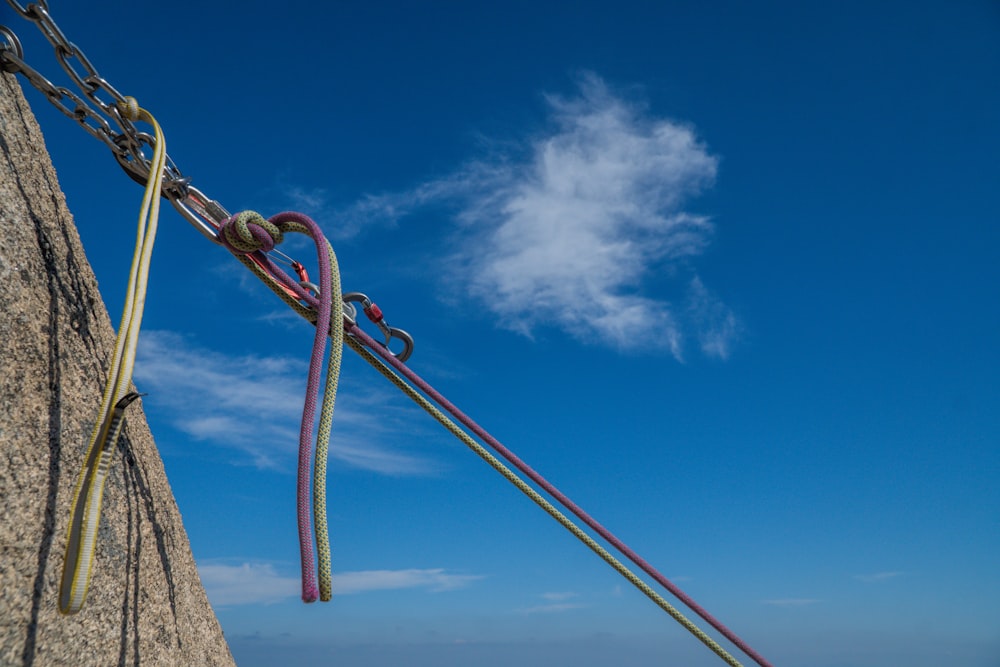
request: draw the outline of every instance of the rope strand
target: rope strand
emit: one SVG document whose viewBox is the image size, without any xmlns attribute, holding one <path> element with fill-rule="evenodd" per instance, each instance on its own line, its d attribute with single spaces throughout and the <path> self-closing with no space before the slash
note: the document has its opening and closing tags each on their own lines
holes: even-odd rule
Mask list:
<svg viewBox="0 0 1000 667">
<path fill-rule="evenodd" d="M 467 446 L 614 569 L 639 590 L 732 667 L 743 667 L 740 662 L 615 557 L 476 441 L 364 347 L 359 341 L 349 337 L 345 340 L 350 347 Z M 348 332 L 370 346 L 375 342 L 354 325 L 348 328 Z"/>
<path fill-rule="evenodd" d="M 660 584 L 762 667 L 774 667 L 767 660 L 668 579 L 548 481 L 523 461 L 409 368 L 361 330 L 351 331 L 352 335 L 357 335 L 370 348 L 390 366 L 428 396 L 495 451 L 593 530 L 629 560 Z"/>
<path fill-rule="evenodd" d="M 219 237 L 230 251 L 288 303 L 316 324 L 300 430 L 297 476 L 297 516 L 302 576 L 302 598 L 304 602 L 327 601 L 332 597 L 331 563 L 326 506 L 326 470 L 330 432 L 341 360 L 343 331 L 339 323 L 343 318 L 343 303 L 340 298 L 340 279 L 335 253 L 316 223 L 307 216 L 292 212 L 280 213 L 267 219 L 252 211 L 245 211 L 233 217 L 223 225 Z M 320 281 L 318 297 L 309 294 L 264 254 L 280 243 L 287 232 L 298 232 L 310 236 L 316 244 Z M 314 461 L 312 439 L 324 356 L 328 336 L 333 339 L 327 370 Z M 316 310 L 305 309 L 296 299 L 308 299 Z M 312 524 L 316 529 L 316 544 L 313 540 Z M 317 561 L 319 566 L 318 583 L 316 567 Z M 331 322 L 337 322 L 339 326 L 331 327 Z"/>
</svg>

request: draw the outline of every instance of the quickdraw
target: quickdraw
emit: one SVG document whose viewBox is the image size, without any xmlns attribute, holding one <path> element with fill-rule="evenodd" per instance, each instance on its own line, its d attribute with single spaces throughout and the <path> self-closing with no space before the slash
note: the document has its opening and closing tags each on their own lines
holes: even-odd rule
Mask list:
<svg viewBox="0 0 1000 667">
<path fill-rule="evenodd" d="M 770 663 L 461 411 L 405 365 L 413 349 L 412 336 L 387 324 L 381 310 L 365 295 L 354 291 L 340 297 L 340 283 L 335 254 L 317 225 L 303 214 L 283 213 L 268 219 L 249 211 L 232 217 L 221 205 L 190 185 L 166 154 L 164 137 L 156 121 L 130 98 L 123 97 L 96 71 L 82 52 L 68 40 L 49 15 L 46 0 L 22 6 L 14 0 L 6 0 L 21 16 L 36 23 L 55 48 L 60 64 L 104 115 L 94 111 L 83 98 L 48 81 L 24 62 L 22 46 L 14 33 L 0 25 L 0 70 L 21 73 L 58 108 L 108 145 L 129 177 L 147 184 L 125 310 L 116 342 L 116 351 L 90 446 L 78 483 L 69 530 L 59 609 L 72 614 L 82 607 L 91 571 L 104 480 L 127 406 L 140 396 L 129 388 L 160 196 L 167 198 L 184 218 L 209 239 L 226 247 L 298 314 L 316 326 L 300 439 L 297 498 L 304 601 L 329 600 L 332 593 L 325 501 L 326 458 L 343 343 L 348 345 L 420 406 L 728 664 L 737 667 L 742 664 L 589 535 L 448 417 L 446 411 L 476 436 L 762 667 L 771 667 Z M 311 439 L 320 374 L 328 336 L 332 340 L 311 481 L 319 567 L 318 583 L 313 565 L 313 543 L 308 521 Z M 274 249 L 288 231 L 308 234 L 316 243 L 320 284 L 311 283 L 304 266 Z M 358 327 L 356 302 L 382 333 L 385 341 L 377 342 Z M 137 130 L 136 119 L 153 125 L 155 137 Z M 275 262 L 285 263 L 295 271 L 298 281 L 284 272 Z M 394 354 L 389 347 L 394 338 L 402 342 L 403 350 Z M 82 77 L 71 63 L 75 58 L 88 73 Z M 146 158 L 142 147 L 153 148 L 153 160 Z M 122 132 L 113 131 L 105 116 L 114 122 Z M 106 102 L 100 94 L 111 96 L 114 102 Z"/>
</svg>

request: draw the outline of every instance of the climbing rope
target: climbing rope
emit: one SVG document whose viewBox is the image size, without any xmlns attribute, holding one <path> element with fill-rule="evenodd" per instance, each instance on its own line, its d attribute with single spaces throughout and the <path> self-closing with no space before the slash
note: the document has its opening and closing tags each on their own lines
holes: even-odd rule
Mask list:
<svg viewBox="0 0 1000 667">
<path fill-rule="evenodd" d="M 349 336 L 346 340 L 347 344 L 366 361 L 487 463 L 492 467 L 645 595 L 701 641 L 728 664 L 734 667 L 742 667 L 741 663 L 640 578 L 503 463 L 476 441 L 390 368 L 365 348 L 362 344 L 378 349 L 377 343 L 354 325 L 348 327 Z"/>
<path fill-rule="evenodd" d="M 524 472 L 548 493 L 577 515 L 583 514 L 585 524 L 599 526 L 599 534 L 627 557 L 633 552 L 537 473 L 531 469 L 418 376 L 383 344 L 378 343 L 357 326 L 349 314 L 343 322 L 348 336 L 342 339 L 352 349 L 473 451 L 514 485 L 645 595 L 732 667 L 742 667 L 740 662 L 601 545 L 486 449 L 393 370 L 398 371 L 485 441 Z M 317 312 L 311 305 L 315 298 L 306 293 L 301 300 L 289 295 L 286 281 L 279 276 L 284 272 L 275 274 L 252 262 L 246 264 L 272 291 L 308 321 L 318 323 Z M 751 649 L 731 631 L 711 616 L 712 624 L 729 639 L 763 667 L 771 667 L 769 663 Z M 693 610 L 701 616 L 708 613 L 695 604 Z M 693 600 L 684 595 L 681 599 L 690 607 Z M 658 581 L 667 579 L 654 570 Z M 647 568 L 652 569 L 646 562 L 639 559 Z"/>
<path fill-rule="evenodd" d="M 83 466 L 78 479 L 68 532 L 66 553 L 61 582 L 59 605 L 62 614 L 78 613 L 84 603 L 91 576 L 104 487 L 111 460 L 120 432 L 125 408 L 139 396 L 134 393 L 129 393 L 140 326 L 144 309 L 150 263 L 159 217 L 161 187 L 166 159 L 166 146 L 161 127 L 149 112 L 140 108 L 134 98 L 125 98 L 126 104 L 119 105 L 119 112 L 128 119 L 144 121 L 154 127 L 156 142 L 139 218 L 137 235 L 123 312 L 116 339 L 115 348 L 98 415 Z"/>
<path fill-rule="evenodd" d="M 259 213 L 248 211 L 235 215 L 221 227 L 219 239 L 245 265 L 267 282 L 289 302 L 301 307 L 300 301 L 308 297 L 314 305 L 311 315 L 316 325 L 299 439 L 297 494 L 297 510 L 302 576 L 302 598 L 305 602 L 328 601 L 332 598 L 331 558 L 326 507 L 326 475 L 330 435 L 336 392 L 342 357 L 343 335 L 343 300 L 332 297 L 341 293 L 339 271 L 335 253 L 315 222 L 303 214 L 286 212 L 265 220 Z M 286 274 L 267 255 L 291 231 L 311 236 L 316 246 L 320 277 L 317 294 L 313 295 Z M 332 339 L 316 443 L 315 464 L 312 455 L 312 435 L 327 337 Z M 319 574 L 318 587 L 313 558 L 313 541 L 310 526 L 310 480 L 312 484 L 312 503 L 317 542 L 316 547 Z"/>
<path fill-rule="evenodd" d="M 542 476 L 534 470 L 406 365 L 386 350 L 384 346 L 368 339 L 365 344 L 382 358 L 385 362 L 446 411 L 500 455 L 588 526 L 634 564 L 661 585 L 762 667 L 773 667 L 767 660 L 656 569 Z M 360 338 L 366 338 L 361 330 L 348 329 L 351 334 Z"/>
</svg>

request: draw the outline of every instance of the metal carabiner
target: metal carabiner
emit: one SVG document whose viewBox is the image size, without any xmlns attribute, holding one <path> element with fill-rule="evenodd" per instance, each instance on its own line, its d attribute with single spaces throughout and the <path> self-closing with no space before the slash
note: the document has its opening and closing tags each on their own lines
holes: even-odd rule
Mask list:
<svg viewBox="0 0 1000 667">
<path fill-rule="evenodd" d="M 209 198 L 196 188 L 188 184 L 185 189 L 183 197 L 177 197 L 171 191 L 166 196 L 178 213 L 208 239 L 216 243 L 221 243 L 218 237 L 219 228 L 230 216 L 227 210 L 218 202 Z"/>
<path fill-rule="evenodd" d="M 353 324 L 357 324 L 357 310 L 353 303 L 360 303 L 363 311 L 370 321 L 376 324 L 385 337 L 382 345 L 401 362 L 405 362 L 412 354 L 414 346 L 412 336 L 403 330 L 388 326 L 384 319 L 381 309 L 365 294 L 358 292 L 348 292 L 342 296 L 345 306 L 345 317 Z M 405 349 L 398 353 L 392 352 L 389 346 L 392 338 L 396 338 L 402 341 Z"/>
<path fill-rule="evenodd" d="M 394 327 L 388 327 L 389 333 L 384 345 L 399 361 L 406 362 L 412 354 L 414 347 L 414 342 L 412 336 L 405 331 Z M 390 338 L 397 338 L 403 342 L 404 346 L 403 350 L 398 353 L 393 352 L 389 346 Z"/>
</svg>

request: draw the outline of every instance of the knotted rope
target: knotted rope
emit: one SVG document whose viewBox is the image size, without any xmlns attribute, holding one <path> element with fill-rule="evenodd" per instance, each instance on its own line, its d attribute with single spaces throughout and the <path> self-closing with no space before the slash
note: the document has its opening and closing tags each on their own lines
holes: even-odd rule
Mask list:
<svg viewBox="0 0 1000 667">
<path fill-rule="evenodd" d="M 288 302 L 302 308 L 301 301 L 308 300 L 315 308 L 308 311 L 316 325 L 299 437 L 297 492 L 297 512 L 302 578 L 302 598 L 305 602 L 328 601 L 332 596 L 331 558 L 326 507 L 326 476 L 330 436 L 336 391 L 342 358 L 343 334 L 341 323 L 343 316 L 339 271 L 335 253 L 315 222 L 303 214 L 287 212 L 266 219 L 256 212 L 246 211 L 229 218 L 220 229 L 219 238 L 238 259 L 277 291 Z M 265 255 L 282 241 L 289 231 L 305 234 L 312 238 L 316 246 L 319 271 L 319 295 L 313 296 Z M 315 462 L 313 466 L 312 438 L 327 336 L 332 339 L 316 443 Z M 312 511 L 316 534 L 316 557 L 319 567 L 318 588 L 313 557 L 313 539 L 310 527 L 310 473 L 312 473 Z"/>
</svg>

